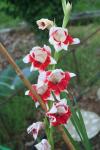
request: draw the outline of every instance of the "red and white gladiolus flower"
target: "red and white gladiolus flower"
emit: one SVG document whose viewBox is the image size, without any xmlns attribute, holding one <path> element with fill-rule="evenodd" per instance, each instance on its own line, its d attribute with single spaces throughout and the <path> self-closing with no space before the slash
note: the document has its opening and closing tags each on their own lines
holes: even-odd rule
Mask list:
<svg viewBox="0 0 100 150">
<path fill-rule="evenodd" d="M 41 85 L 35 84 L 31 86 L 34 88 L 32 89 L 36 90 L 37 94 L 39 94 L 39 95 L 44 102 L 46 103 L 48 98 L 49 96 L 50 98 L 50 90 L 48 89 L 48 85 L 46 84 Z M 36 107 L 39 106 L 38 99 L 32 94 L 30 90 L 28 90 L 25 92 L 25 96 L 26 95 L 32 96 L 31 97 L 35 102 Z"/>
<path fill-rule="evenodd" d="M 42 141 L 34 146 L 38 149 L 36 150 L 51 150 L 51 147 L 49 143 L 46 139 L 42 139 Z"/>
<path fill-rule="evenodd" d="M 56 62 L 51 56 L 51 50 L 49 46 L 44 45 L 44 47 L 41 47 L 43 48 L 36 46 L 38 47 L 33 47 L 29 54 L 24 57 L 23 59 L 24 63 L 31 63 L 31 67 L 30 71 L 37 70 L 41 70 L 39 71 L 44 70 L 45 70 L 49 64 L 56 64 Z"/>
<path fill-rule="evenodd" d="M 75 38 L 71 37 L 68 33 L 68 30 L 65 28 L 58 27 L 52 26 L 54 27 L 51 27 L 49 34 L 49 41 L 54 47 L 56 51 L 61 51 L 62 49 L 67 50 L 68 49 L 68 45 L 75 44 L 79 44 L 80 42 L 81 41 L 77 38 Z"/>
<path fill-rule="evenodd" d="M 38 26 L 39 29 L 43 30 L 47 28 L 48 29 L 50 29 L 53 25 L 54 24 L 53 21 L 43 18 L 41 19 L 36 22 Z"/>
<path fill-rule="evenodd" d="M 49 117 L 51 125 L 53 126 L 57 126 L 62 124 L 66 124 L 71 115 L 71 112 L 69 106 L 64 102 L 62 101 L 64 100 L 60 100 L 60 102 L 53 103 L 53 104 L 52 108 L 45 114 Z"/>
<path fill-rule="evenodd" d="M 43 84 L 43 83 L 47 83 L 49 88 L 51 89 L 49 90 L 55 91 L 53 92 L 57 95 L 61 94 L 59 93 L 65 90 L 66 90 L 67 87 L 72 76 L 73 78 L 75 75 L 74 73 L 66 72 L 62 71 L 64 70 L 58 69 L 56 69 L 52 71 L 45 71 L 41 72 L 38 78 L 38 83 Z"/>
<path fill-rule="evenodd" d="M 34 123 L 27 128 L 27 130 L 28 134 L 32 134 L 34 139 L 36 140 L 39 133 L 43 128 L 44 130 L 44 126 L 43 122 L 37 122 L 35 123 Z"/>
<path fill-rule="evenodd" d="M 45 83 L 41 84 L 33 84 L 32 86 L 35 91 L 36 89 L 37 94 L 39 94 L 39 95 L 45 104 L 46 103 L 48 102 L 48 100 L 54 101 L 54 99 L 53 99 L 50 91 L 47 84 Z M 25 95 L 28 95 L 32 97 L 32 98 L 35 102 L 35 106 L 38 107 L 39 105 L 38 99 L 29 91 L 31 90 L 27 90 L 25 93 Z"/>
</svg>

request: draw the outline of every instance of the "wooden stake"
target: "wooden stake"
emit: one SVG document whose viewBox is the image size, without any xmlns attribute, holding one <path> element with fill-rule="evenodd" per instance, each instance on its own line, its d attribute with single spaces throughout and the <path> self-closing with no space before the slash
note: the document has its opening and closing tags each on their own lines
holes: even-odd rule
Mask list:
<svg viewBox="0 0 100 150">
<path fill-rule="evenodd" d="M 62 137 L 65 142 L 67 146 L 68 150 L 75 150 L 75 149 L 72 143 L 71 143 L 69 138 L 65 132 L 62 126 L 60 125 L 58 126 L 57 127 L 58 131 L 59 131 L 62 136 Z"/>
<path fill-rule="evenodd" d="M 39 95 L 37 93 L 32 87 L 30 81 L 26 79 L 24 75 L 13 59 L 7 51 L 5 47 L 0 43 L 0 52 L 5 56 L 7 60 L 12 66 L 16 72 L 17 74 L 23 82 L 25 85 L 32 93 L 38 100 L 40 104 L 40 105 L 45 112 L 47 112 L 47 110 L 46 106 Z M 63 128 L 61 127 L 63 126 L 58 126 L 57 128 L 59 133 L 61 133 L 62 137 L 66 144 L 69 149 L 67 150 L 75 150 L 75 149 L 70 141 L 70 140 L 66 134 Z"/>
</svg>

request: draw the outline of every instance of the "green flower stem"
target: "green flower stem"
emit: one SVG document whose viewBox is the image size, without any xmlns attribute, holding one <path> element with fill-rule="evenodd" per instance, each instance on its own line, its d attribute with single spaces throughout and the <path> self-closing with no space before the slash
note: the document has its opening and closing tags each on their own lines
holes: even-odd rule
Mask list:
<svg viewBox="0 0 100 150">
<path fill-rule="evenodd" d="M 68 22 L 69 18 L 69 16 L 67 16 L 67 14 L 64 16 L 63 23 L 62 27 L 65 28 Z"/>
<path fill-rule="evenodd" d="M 59 55 L 60 57 L 59 52 L 55 52 L 54 54 L 54 58 L 56 61 L 57 63 L 59 58 Z M 54 70 L 56 66 L 56 64 L 54 64 L 52 68 L 52 70 Z"/>
<path fill-rule="evenodd" d="M 53 133 L 53 127 L 51 125 L 50 129 L 49 140 L 49 141 L 51 145 L 51 150 L 54 150 L 54 146 Z"/>
<path fill-rule="evenodd" d="M 51 150 L 54 150 L 54 146 L 53 135 L 53 127 L 51 126 L 50 128 L 49 122 L 46 116 L 44 120 L 46 134 L 47 136 L 47 140 L 48 138 L 49 143 L 51 146 Z"/>
</svg>

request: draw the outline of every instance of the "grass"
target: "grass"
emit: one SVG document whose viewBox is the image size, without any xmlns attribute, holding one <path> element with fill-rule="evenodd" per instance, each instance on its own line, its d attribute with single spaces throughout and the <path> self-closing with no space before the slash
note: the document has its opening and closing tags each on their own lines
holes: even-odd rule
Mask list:
<svg viewBox="0 0 100 150">
<path fill-rule="evenodd" d="M 13 27 L 17 26 L 20 21 L 21 21 L 19 17 L 17 17 L 15 18 L 7 14 L 6 11 L 8 9 L 8 5 L 10 5 L 4 1 L 0 1 L 0 29 L 5 28 Z M 11 5 L 11 10 L 13 8 Z"/>
<path fill-rule="evenodd" d="M 74 10 L 75 12 L 86 11 L 90 11 L 93 10 L 91 11 L 95 10 L 99 10 L 100 8 L 100 0 L 94 0 L 96 1 L 92 0 L 77 0 L 76 4 L 75 2 L 74 5 Z"/>
<path fill-rule="evenodd" d="M 17 26 L 20 21 L 19 17 L 15 18 L 12 18 L 12 17 L 8 15 L 3 12 L 0 12 L 0 29 L 4 28 L 15 27 Z"/>
<path fill-rule="evenodd" d="M 15 147 L 16 143 L 18 146 L 20 143 L 22 147 L 23 143 L 22 145 L 23 133 L 25 137 L 26 133 L 27 135 L 27 128 L 32 122 L 33 124 L 33 120 L 36 120 L 35 113 L 36 112 L 35 107 L 33 101 L 29 97 L 20 95 L 22 96 L 15 96 L 14 98 L 10 99 L 10 102 L 5 105 L 4 104 L 1 108 L 0 106 L 0 128 L 3 130 L 0 130 L 0 143 L 1 143 L 7 146 L 13 148 L 11 149 L 15 149 L 16 145 Z"/>
</svg>

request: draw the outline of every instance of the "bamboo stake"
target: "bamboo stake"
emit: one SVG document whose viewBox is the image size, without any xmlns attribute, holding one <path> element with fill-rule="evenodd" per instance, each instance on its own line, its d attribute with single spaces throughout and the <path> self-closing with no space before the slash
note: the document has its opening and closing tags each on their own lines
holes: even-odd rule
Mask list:
<svg viewBox="0 0 100 150">
<path fill-rule="evenodd" d="M 75 149 L 72 143 L 71 143 L 69 138 L 65 132 L 63 128 L 63 126 L 59 125 L 58 127 L 57 125 L 58 132 L 59 130 L 61 134 L 63 139 L 65 142 L 67 146 L 68 150 L 75 150 Z M 67 139 L 67 140 L 66 141 L 66 139 Z"/>
<path fill-rule="evenodd" d="M 13 59 L 7 51 L 5 47 L 0 43 L 0 52 L 5 56 L 7 60 L 12 66 L 13 67 L 17 74 L 23 82 L 25 85 L 32 93 L 38 100 L 40 104 L 40 105 L 45 112 L 47 112 L 47 110 L 46 106 L 39 95 L 37 93 L 32 87 L 30 82 L 28 82 L 30 81 L 26 79 L 24 75 L 20 69 L 14 61 Z M 66 144 L 69 149 L 70 150 L 75 150 L 75 149 L 70 141 L 70 140 L 66 134 L 62 126 L 58 126 L 57 128 L 59 133 L 60 132 L 62 136 L 62 137 Z"/>
</svg>

